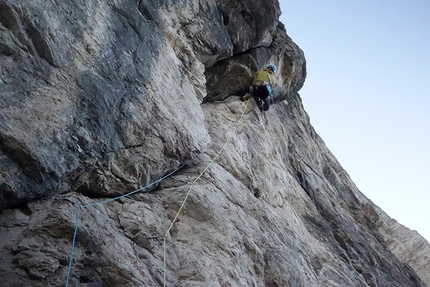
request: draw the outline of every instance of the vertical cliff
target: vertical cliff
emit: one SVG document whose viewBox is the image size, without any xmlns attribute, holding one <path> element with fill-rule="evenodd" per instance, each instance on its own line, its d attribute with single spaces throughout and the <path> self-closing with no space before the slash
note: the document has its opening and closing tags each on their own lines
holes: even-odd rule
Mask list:
<svg viewBox="0 0 430 287">
<path fill-rule="evenodd" d="M 360 192 L 311 126 L 298 93 L 306 78 L 306 64 L 303 52 L 288 36 L 278 18 L 281 12 L 277 0 L 202 0 L 180 1 L 167 0 L 45 1 L 0 0 L 0 276 L 4 286 L 157 286 L 409 286 L 429 286 L 429 243 L 405 228 L 399 233 L 392 220 Z M 248 85 L 254 71 L 269 63 L 277 65 L 274 105 L 263 116 L 252 101 L 242 102 L 233 94 L 237 89 Z M 164 181 L 157 180 L 173 171 Z"/>
</svg>

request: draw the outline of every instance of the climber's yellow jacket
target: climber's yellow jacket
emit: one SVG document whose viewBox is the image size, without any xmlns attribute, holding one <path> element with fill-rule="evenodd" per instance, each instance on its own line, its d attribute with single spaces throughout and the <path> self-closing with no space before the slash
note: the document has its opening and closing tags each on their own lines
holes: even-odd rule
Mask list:
<svg viewBox="0 0 430 287">
<path fill-rule="evenodd" d="M 266 85 L 272 86 L 274 83 L 274 76 L 273 71 L 267 68 L 263 68 L 265 69 L 259 70 L 254 74 L 253 83 L 253 85 L 257 86 Z"/>
</svg>

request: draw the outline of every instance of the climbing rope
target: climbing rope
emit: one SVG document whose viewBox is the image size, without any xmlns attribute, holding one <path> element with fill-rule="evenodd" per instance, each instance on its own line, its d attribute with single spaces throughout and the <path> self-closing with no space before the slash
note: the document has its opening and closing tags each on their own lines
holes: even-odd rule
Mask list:
<svg viewBox="0 0 430 287">
<path fill-rule="evenodd" d="M 298 271 L 297 256 L 297 249 L 296 238 L 294 222 L 294 215 L 292 205 L 292 190 L 290 187 L 288 178 L 288 174 L 287 159 L 288 161 L 287 153 L 284 148 L 284 155 L 286 168 L 287 184 L 286 182 L 288 195 L 288 200 L 290 204 L 290 214 L 291 228 L 291 232 L 293 240 L 293 256 L 294 260 L 293 279 L 293 285 L 291 286 L 296 287 L 297 285 L 297 275 Z"/>
<path fill-rule="evenodd" d="M 176 214 L 169 227 L 166 231 L 164 235 L 163 252 L 163 258 L 164 272 L 163 270 L 164 277 L 163 286 L 165 287 L 166 285 L 166 243 L 167 237 L 169 233 L 179 216 L 185 204 L 192 189 L 194 185 L 210 167 L 220 155 L 234 135 L 241 122 L 247 108 L 249 101 L 247 101 L 238 122 L 235 127 L 231 136 L 229 137 L 220 150 L 211 161 L 207 166 L 195 179 L 191 184 L 186 194 L 184 199 L 181 204 L 179 209 Z"/>
<path fill-rule="evenodd" d="M 73 258 L 75 243 L 78 229 L 79 221 L 80 214 L 82 209 L 89 207 L 96 206 L 94 205 L 99 205 L 117 200 L 126 197 L 130 196 L 134 194 L 160 182 L 166 178 L 170 176 L 183 167 L 186 164 L 182 164 L 176 169 L 168 174 L 149 184 L 145 186 L 123 195 L 108 199 L 93 203 L 81 206 L 78 207 L 78 211 L 76 217 L 75 227 L 72 242 L 72 247 L 70 255 L 67 274 L 65 286 L 67 287 L 68 285 L 70 274 Z"/>
<path fill-rule="evenodd" d="M 291 229 L 293 240 L 294 264 L 293 279 L 294 277 L 293 286 L 294 287 L 298 286 L 297 285 L 297 273 L 298 269 L 297 260 L 297 248 L 295 232 L 294 227 L 294 216 L 292 206 L 292 202 L 290 201 L 290 211 L 291 225 Z M 290 200 L 291 200 L 291 194 L 290 196 Z"/>
<path fill-rule="evenodd" d="M 81 211 L 85 208 L 103 204 L 127 197 L 139 192 L 152 186 L 171 176 L 172 175 L 182 168 L 186 164 L 182 164 L 177 168 L 168 174 L 149 184 L 145 186 L 125 194 L 112 198 L 93 203 L 85 205 L 79 206 L 76 216 L 74 232 L 72 241 L 72 245 L 69 260 L 66 278 L 65 287 L 68 287 L 70 276 L 73 259 L 73 257 L 75 246 Z M 210 134 L 212 130 L 219 120 L 225 113 L 226 109 L 223 109 L 224 112 L 219 115 L 217 119 L 208 130 L 208 134 Z M 243 113 L 241 117 L 242 119 Z M 171 226 L 169 229 L 170 230 Z"/>
</svg>

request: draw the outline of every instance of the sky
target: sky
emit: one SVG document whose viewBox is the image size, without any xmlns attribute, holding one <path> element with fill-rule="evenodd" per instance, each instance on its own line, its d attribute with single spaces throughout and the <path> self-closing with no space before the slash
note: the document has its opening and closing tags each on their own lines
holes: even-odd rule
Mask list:
<svg viewBox="0 0 430 287">
<path fill-rule="evenodd" d="M 280 0 L 282 14 L 280 19 L 285 25 L 287 33 L 304 52 L 307 63 L 307 79 L 300 93 L 305 108 L 315 129 L 363 194 L 384 210 L 388 215 L 409 228 L 417 231 L 430 242 L 430 71 L 430 0 Z"/>
</svg>

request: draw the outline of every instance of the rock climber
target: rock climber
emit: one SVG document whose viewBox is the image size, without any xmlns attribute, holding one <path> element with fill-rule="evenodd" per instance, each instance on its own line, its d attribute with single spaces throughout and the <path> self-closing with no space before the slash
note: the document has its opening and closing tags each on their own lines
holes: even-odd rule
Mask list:
<svg viewBox="0 0 430 287">
<path fill-rule="evenodd" d="M 274 83 L 274 74 L 276 71 L 276 66 L 270 63 L 267 67 L 257 71 L 254 75 L 252 84 L 249 88 L 245 88 L 238 91 L 238 95 L 242 101 L 248 100 L 252 96 L 256 101 L 260 111 L 265 111 L 269 110 L 269 99 L 273 94 L 272 87 Z"/>
</svg>

